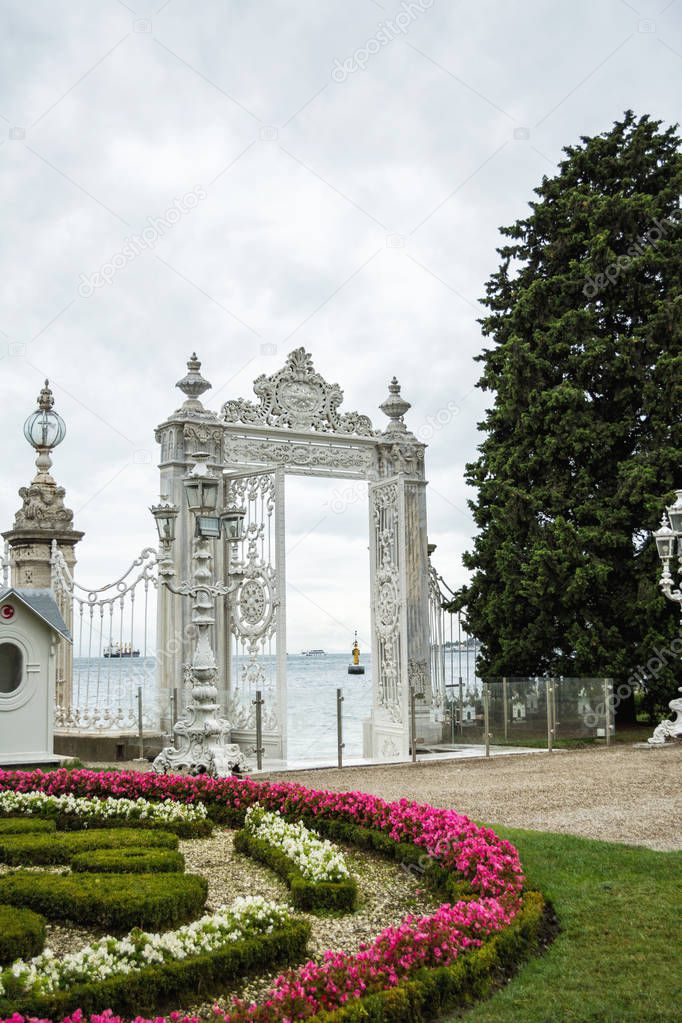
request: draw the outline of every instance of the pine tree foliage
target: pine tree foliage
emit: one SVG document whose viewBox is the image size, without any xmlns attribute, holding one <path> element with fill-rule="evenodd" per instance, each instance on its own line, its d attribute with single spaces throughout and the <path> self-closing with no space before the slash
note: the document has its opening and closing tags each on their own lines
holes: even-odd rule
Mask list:
<svg viewBox="0 0 682 1023">
<path fill-rule="evenodd" d="M 649 710 L 658 712 L 682 682 L 679 658 L 668 650 L 678 628 L 675 609 L 657 589 L 660 567 L 650 531 L 658 526 L 665 501 L 682 482 L 682 154 L 676 129 L 629 112 L 607 132 L 566 148 L 557 176 L 543 179 L 527 216 L 501 231 L 508 241 L 499 249 L 500 267 L 487 284 L 482 334 L 493 343 L 478 357 L 484 366 L 479 386 L 493 398 L 480 428 L 485 434 L 477 460 L 467 466 L 467 480 L 478 493 L 471 507 L 479 532 L 464 561 L 474 574 L 459 598 L 466 603 L 469 628 L 482 642 L 481 673 L 488 676 L 542 674 L 611 676 L 622 684 L 644 667 Z"/>
</svg>

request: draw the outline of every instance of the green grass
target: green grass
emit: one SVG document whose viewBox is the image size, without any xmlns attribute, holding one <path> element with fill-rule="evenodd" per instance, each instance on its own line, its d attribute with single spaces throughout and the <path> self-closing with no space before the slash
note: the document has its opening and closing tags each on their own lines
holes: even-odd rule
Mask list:
<svg viewBox="0 0 682 1023">
<path fill-rule="evenodd" d="M 682 852 L 660 853 L 642 848 L 588 840 L 576 837 L 493 826 L 496 833 L 512 841 L 520 852 L 529 888 L 540 890 L 553 905 L 562 930 L 544 955 L 528 963 L 512 981 L 489 1000 L 464 1013 L 465 1023 L 652 1023 L 680 1021 L 680 962 L 682 958 Z"/>
<path fill-rule="evenodd" d="M 526 735 L 522 731 L 514 733 L 511 728 L 506 740 L 501 731 L 494 731 L 491 736 L 491 746 L 508 746 L 547 749 L 547 739 L 546 732 L 540 735 L 536 732 Z M 630 745 L 640 742 L 645 742 L 653 733 L 654 725 L 639 723 L 631 726 L 617 728 L 611 740 L 611 745 Z M 553 748 L 560 749 L 604 748 L 607 746 L 605 739 L 587 735 L 562 737 L 560 725 L 558 737 L 554 739 Z M 463 735 L 457 733 L 452 741 L 458 745 L 482 745 L 484 741 L 482 733 L 478 730 L 471 734 L 465 731 Z"/>
</svg>

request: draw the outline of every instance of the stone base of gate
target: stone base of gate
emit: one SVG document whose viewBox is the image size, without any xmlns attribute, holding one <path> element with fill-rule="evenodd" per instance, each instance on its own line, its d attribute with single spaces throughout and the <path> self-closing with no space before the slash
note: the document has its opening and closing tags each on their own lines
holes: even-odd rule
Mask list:
<svg viewBox="0 0 682 1023">
<path fill-rule="evenodd" d="M 54 731 L 54 752 L 62 757 L 77 758 L 85 762 L 97 762 L 110 763 L 131 761 L 139 757 L 140 746 L 138 732 L 80 733 Z M 144 759 L 153 759 L 167 743 L 167 737 L 159 731 L 144 731 L 143 736 Z"/>
<path fill-rule="evenodd" d="M 392 760 L 406 760 L 410 755 L 410 740 L 408 727 L 385 718 L 380 712 L 375 712 L 374 716 L 363 721 L 363 758 L 385 762 Z M 417 745 L 439 745 L 449 737 L 449 726 L 441 719 L 439 714 L 433 710 L 416 715 L 416 733 Z"/>
<path fill-rule="evenodd" d="M 404 760 L 409 757 L 409 737 L 401 724 L 386 720 L 379 714 L 363 721 L 363 758 L 381 761 Z"/>
<path fill-rule="evenodd" d="M 449 739 L 451 731 L 451 726 L 443 720 L 441 715 L 436 711 L 433 710 L 420 713 L 418 711 L 416 717 L 417 741 L 418 745 L 429 745 L 440 744 Z"/>
<path fill-rule="evenodd" d="M 270 733 L 264 732 L 262 738 L 263 756 L 264 760 L 284 761 L 286 758 L 281 735 L 277 733 Z M 256 735 L 254 731 L 231 729 L 231 742 L 236 743 L 248 758 L 255 758 Z"/>
</svg>

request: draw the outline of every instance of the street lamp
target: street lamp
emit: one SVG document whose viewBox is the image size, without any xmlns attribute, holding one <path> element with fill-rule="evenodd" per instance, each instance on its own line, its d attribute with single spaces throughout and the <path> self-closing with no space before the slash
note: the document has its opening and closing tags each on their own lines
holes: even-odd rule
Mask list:
<svg viewBox="0 0 682 1023">
<path fill-rule="evenodd" d="M 238 745 L 229 742 L 230 723 L 220 715 L 216 682 L 218 671 L 210 636 L 215 620 L 215 601 L 232 593 L 241 583 L 240 567 L 233 565 L 230 582 L 214 581 L 212 544 L 222 536 L 232 547 L 243 539 L 244 509 L 232 506 L 219 513 L 218 508 L 221 480 L 207 467 L 208 453 L 198 452 L 193 455 L 194 463 L 183 479 L 188 509 L 194 520 L 191 582 L 174 583 L 175 570 L 170 554 L 175 538 L 175 526 L 179 508 L 164 499 L 150 509 L 155 520 L 160 540 L 159 577 L 165 587 L 173 593 L 193 598 L 192 621 L 197 637 L 193 657 L 186 676 L 189 695 L 186 711 L 172 728 L 179 745 L 164 748 L 154 761 L 154 770 L 165 773 L 183 768 L 192 774 L 205 773 L 215 776 L 230 773 L 234 767 L 241 769 L 246 765 Z"/>
<path fill-rule="evenodd" d="M 150 510 L 155 520 L 161 546 L 165 551 L 169 550 L 175 538 L 175 522 L 179 513 L 179 508 L 175 505 L 171 505 L 163 495 L 160 504 L 151 507 Z"/>
<path fill-rule="evenodd" d="M 661 526 L 653 533 L 659 556 L 663 565 L 663 571 L 660 582 L 661 589 L 667 598 L 682 605 L 682 590 L 674 588 L 674 578 L 671 572 L 671 565 L 676 553 L 678 554 L 679 568 L 680 575 L 682 575 L 682 490 L 677 490 L 675 502 L 667 507 L 663 516 Z"/>
<path fill-rule="evenodd" d="M 663 565 L 660 586 L 665 596 L 670 600 L 678 604 L 682 611 L 682 587 L 674 588 L 674 577 L 671 571 L 671 564 L 677 552 L 678 558 L 678 573 L 682 579 L 682 490 L 677 490 L 674 503 L 666 508 L 660 528 L 653 533 L 659 556 Z M 665 719 L 656 728 L 648 741 L 650 745 L 663 745 L 667 739 L 682 738 L 682 698 L 677 698 L 668 703 L 675 716 L 673 720 Z M 682 687 L 678 690 L 682 693 Z"/>
</svg>

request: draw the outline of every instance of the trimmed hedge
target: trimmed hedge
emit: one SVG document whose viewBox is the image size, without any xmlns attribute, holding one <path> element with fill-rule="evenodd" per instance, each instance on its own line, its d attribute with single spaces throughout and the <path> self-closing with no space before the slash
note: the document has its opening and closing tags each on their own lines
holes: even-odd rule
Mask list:
<svg viewBox="0 0 682 1023">
<path fill-rule="evenodd" d="M 54 832 L 56 826 L 54 820 L 40 819 L 35 819 L 23 817 L 12 817 L 0 818 L 0 836 L 19 834 L 30 834 Z"/>
<path fill-rule="evenodd" d="M 208 886 L 205 879 L 197 875 L 175 874 L 64 874 L 18 871 L 0 875 L 0 901 L 32 909 L 52 920 L 68 920 L 121 933 L 136 927 L 156 931 L 174 928 L 197 917 L 204 907 Z"/>
<path fill-rule="evenodd" d="M 0 965 L 8 964 L 19 958 L 30 958 L 38 954 L 43 950 L 45 941 L 45 922 L 42 916 L 28 909 L 20 908 L 8 905 L 0 905 Z"/>
<path fill-rule="evenodd" d="M 491 995 L 495 989 L 517 971 L 522 962 L 538 952 L 546 929 L 547 907 L 542 896 L 535 891 L 524 894 L 522 907 L 510 925 L 491 937 L 479 948 L 470 950 L 450 966 L 420 970 L 410 979 L 393 988 L 366 996 L 337 1010 L 318 1014 L 310 1019 L 310 1023 L 414 1023 L 429 1023 L 449 1012 L 461 1009 Z"/>
<path fill-rule="evenodd" d="M 72 871 L 90 873 L 183 873 L 185 869 L 184 856 L 179 852 L 169 849 L 142 849 L 133 847 L 117 849 L 102 849 L 79 853 L 71 857 L 70 864 Z"/>
<path fill-rule="evenodd" d="M 68 991 L 40 997 L 29 996 L 0 1001 L 0 1016 L 10 1016 L 15 1012 L 37 1018 L 60 1020 L 79 1007 L 86 1013 L 99 1013 L 104 1006 L 125 1017 L 132 1018 L 145 1014 L 155 1019 L 161 1012 L 177 1008 L 178 1004 L 196 1004 L 221 994 L 232 981 L 245 975 L 299 962 L 305 957 L 311 925 L 301 920 L 292 920 L 288 926 L 276 929 L 269 933 L 234 942 L 210 953 L 164 964 L 156 964 L 115 978 L 77 985 Z"/>
<path fill-rule="evenodd" d="M 115 828 L 69 833 L 33 834 L 0 836 L 0 861 L 16 866 L 69 864 L 74 854 L 99 849 L 115 849 L 128 847 L 177 849 L 179 841 L 175 834 L 159 830 L 144 830 Z"/>
<path fill-rule="evenodd" d="M 181 839 L 194 839 L 211 837 L 214 825 L 210 819 L 191 822 L 175 821 L 153 821 L 142 819 L 91 819 L 61 814 L 54 818 L 58 832 L 73 832 L 102 829 L 135 829 L 147 831 L 161 830 L 166 833 L 173 833 Z"/>
<path fill-rule="evenodd" d="M 305 911 L 333 910 L 350 911 L 357 906 L 357 883 L 351 878 L 336 882 L 319 882 L 306 879 L 298 868 L 286 855 L 282 850 L 261 839 L 254 837 L 245 830 L 241 830 L 234 835 L 234 849 L 268 866 L 283 879 L 290 889 L 294 906 Z"/>
</svg>

